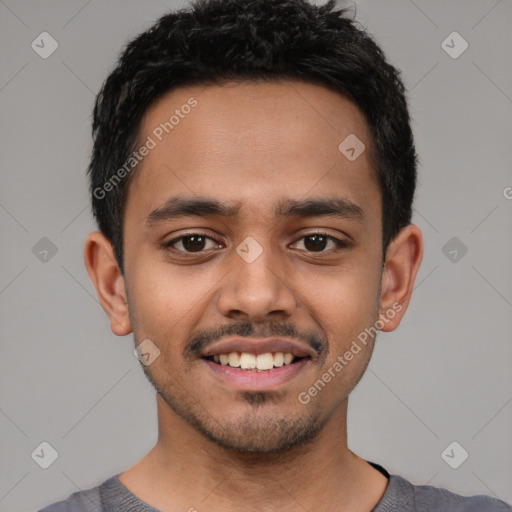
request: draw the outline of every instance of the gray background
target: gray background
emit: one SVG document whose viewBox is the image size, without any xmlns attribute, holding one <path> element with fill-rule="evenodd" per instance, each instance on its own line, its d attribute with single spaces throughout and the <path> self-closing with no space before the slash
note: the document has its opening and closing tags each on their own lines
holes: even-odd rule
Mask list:
<svg viewBox="0 0 512 512">
<path fill-rule="evenodd" d="M 401 68 L 407 86 L 421 166 L 414 220 L 423 231 L 426 250 L 410 309 L 397 332 L 381 334 L 369 369 L 352 396 L 349 409 L 349 443 L 353 451 L 413 481 L 446 487 L 463 494 L 485 493 L 512 503 L 512 374 L 510 370 L 512 315 L 512 199 L 512 67 L 510 62 L 512 11 L 511 0 L 450 1 L 366 0 L 356 2 L 358 19 L 368 27 L 394 64 Z M 157 441 L 155 395 L 133 354 L 133 339 L 114 337 L 87 275 L 82 260 L 83 239 L 94 226 L 90 212 L 85 171 L 90 150 L 90 115 L 94 98 L 124 43 L 169 9 L 185 3 L 168 1 L 0 1 L 0 57 L 1 161 L 0 222 L 2 237 L 0 296 L 2 351 L 0 378 L 0 511 L 30 512 L 79 490 L 92 487 L 136 462 Z M 48 59 L 42 59 L 30 46 L 42 31 L 48 31 L 60 46 Z M 42 469 L 30 455 L 45 440 L 58 451 L 58 459 L 47 469 Z M 449 467 L 440 454 L 454 440 L 470 454 L 458 469 Z M 440 45 L 455 30 L 470 44 L 467 50 L 455 60 Z M 49 238 L 58 252 L 42 253 L 47 246 Z M 458 246 L 443 246 L 455 236 Z"/>
</svg>

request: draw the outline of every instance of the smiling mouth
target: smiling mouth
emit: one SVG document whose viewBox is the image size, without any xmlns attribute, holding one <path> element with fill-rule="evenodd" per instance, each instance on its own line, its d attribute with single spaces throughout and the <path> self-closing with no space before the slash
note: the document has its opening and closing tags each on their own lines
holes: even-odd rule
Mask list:
<svg viewBox="0 0 512 512">
<path fill-rule="evenodd" d="M 223 354 L 215 354 L 211 356 L 202 357 L 204 359 L 213 362 L 221 366 L 227 366 L 251 372 L 268 372 L 274 369 L 295 364 L 304 359 L 310 359 L 310 356 L 300 357 L 296 356 L 288 352 L 270 352 L 262 354 L 255 354 L 244 352 L 232 352 Z"/>
</svg>

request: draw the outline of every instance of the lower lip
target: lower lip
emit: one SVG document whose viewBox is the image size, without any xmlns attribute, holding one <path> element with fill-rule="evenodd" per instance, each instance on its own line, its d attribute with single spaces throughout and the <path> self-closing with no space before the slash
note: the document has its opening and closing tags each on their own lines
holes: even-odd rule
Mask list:
<svg viewBox="0 0 512 512">
<path fill-rule="evenodd" d="M 304 358 L 294 363 L 264 371 L 260 371 L 244 370 L 226 365 L 221 365 L 206 359 L 200 360 L 204 363 L 213 371 L 215 375 L 234 387 L 246 391 L 261 391 L 273 389 L 289 381 L 301 371 L 309 361 L 309 358 Z"/>
</svg>

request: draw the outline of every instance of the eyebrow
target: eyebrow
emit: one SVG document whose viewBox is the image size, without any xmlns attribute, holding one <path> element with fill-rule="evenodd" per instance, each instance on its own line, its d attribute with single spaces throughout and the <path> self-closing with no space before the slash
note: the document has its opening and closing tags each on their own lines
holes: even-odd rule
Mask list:
<svg viewBox="0 0 512 512">
<path fill-rule="evenodd" d="M 241 204 L 232 204 L 205 197 L 188 198 L 175 196 L 166 200 L 164 204 L 151 211 L 146 218 L 146 224 L 152 225 L 188 216 L 209 217 L 218 216 L 226 218 L 232 218 L 237 216 L 241 208 Z M 361 223 L 365 221 L 365 215 L 363 209 L 355 203 L 342 198 L 325 198 L 319 199 L 293 200 L 289 199 L 281 201 L 274 207 L 273 212 L 276 217 L 281 219 L 292 217 L 304 218 L 311 217 L 328 216 L 346 220 L 354 220 Z"/>
</svg>

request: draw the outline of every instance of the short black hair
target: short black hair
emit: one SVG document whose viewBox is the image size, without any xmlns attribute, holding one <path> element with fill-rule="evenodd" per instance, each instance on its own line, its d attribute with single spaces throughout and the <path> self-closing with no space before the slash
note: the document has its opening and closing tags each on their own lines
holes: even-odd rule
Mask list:
<svg viewBox="0 0 512 512">
<path fill-rule="evenodd" d="M 349 9 L 336 8 L 336 0 L 329 0 L 325 5 L 317 6 L 303 0 L 197 0 L 186 8 L 164 15 L 154 25 L 127 44 L 116 66 L 103 85 L 96 99 L 93 122 L 93 148 L 89 170 L 93 212 L 101 231 L 112 243 L 118 264 L 123 272 L 123 247 L 122 226 L 129 182 L 134 173 L 126 171 L 126 163 L 135 149 L 141 120 L 148 107 L 166 92 L 179 86 L 218 84 L 234 80 L 251 81 L 293 79 L 319 83 L 339 92 L 355 103 L 364 114 L 370 130 L 371 153 L 382 196 L 382 241 L 384 258 L 389 243 L 403 227 L 411 222 L 417 161 L 404 87 L 399 70 L 390 64 L 370 35 L 348 15 Z"/>
</svg>

